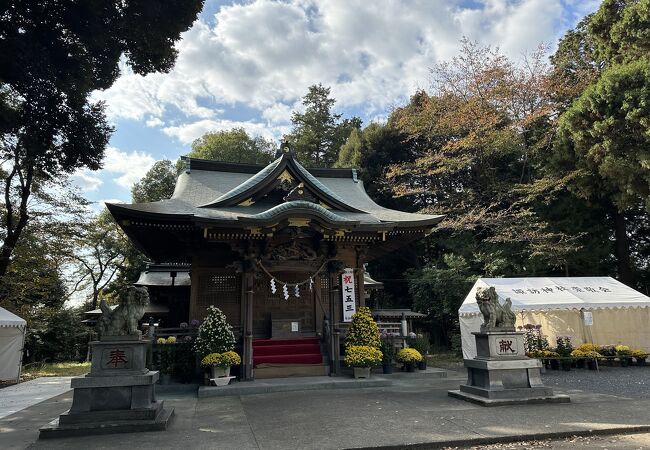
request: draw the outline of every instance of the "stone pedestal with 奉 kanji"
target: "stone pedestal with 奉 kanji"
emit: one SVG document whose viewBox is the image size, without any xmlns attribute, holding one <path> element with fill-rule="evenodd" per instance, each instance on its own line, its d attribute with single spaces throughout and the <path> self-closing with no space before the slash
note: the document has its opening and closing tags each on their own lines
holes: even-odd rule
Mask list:
<svg viewBox="0 0 650 450">
<path fill-rule="evenodd" d="M 155 385 L 159 377 L 159 371 L 151 371 L 145 366 L 148 341 L 142 339 L 138 333 L 134 335 L 106 336 L 98 341 L 91 343 L 92 351 L 91 372 L 85 376 L 73 378 L 70 385 L 74 389 L 72 407 L 48 425 L 40 429 L 40 438 L 60 437 L 129 432 L 165 430 L 174 410 L 164 408 L 163 401 L 156 400 Z"/>
<path fill-rule="evenodd" d="M 503 305 L 498 300 L 493 287 L 482 291 L 480 287 L 477 291 L 477 301 L 484 318 L 484 323 L 481 327 L 481 331 L 472 333 L 475 337 L 477 353 L 476 358 L 463 360 L 469 376 L 466 383 L 461 385 L 459 390 L 448 391 L 450 396 L 485 406 L 492 406 L 533 403 L 544 403 L 549 402 L 558 403 L 571 401 L 567 395 L 555 395 L 552 389 L 544 386 L 541 377 L 541 364 L 539 360 L 529 358 L 525 355 L 524 332 L 515 332 L 515 317 L 510 308 L 510 299 L 506 299 Z"/>
</svg>

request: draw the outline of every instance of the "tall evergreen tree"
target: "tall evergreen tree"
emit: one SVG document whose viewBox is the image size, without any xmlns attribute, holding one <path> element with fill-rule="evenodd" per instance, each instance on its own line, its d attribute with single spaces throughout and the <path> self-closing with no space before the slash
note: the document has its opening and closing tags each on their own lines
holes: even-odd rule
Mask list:
<svg viewBox="0 0 650 450">
<path fill-rule="evenodd" d="M 336 163 L 341 146 L 345 143 L 353 129 L 359 129 L 362 121 L 356 117 L 341 120 L 342 115 L 332 112 L 336 100 L 330 97 L 330 88 L 320 84 L 310 86 L 308 92 L 303 98 L 302 103 L 305 107 L 304 113 L 294 112 L 291 119 L 293 126 L 292 131 L 288 137 L 289 141 L 294 145 L 299 160 L 303 165 L 317 167 L 332 167 Z"/>
<path fill-rule="evenodd" d="M 577 32 L 566 35 L 575 42 L 560 46 L 553 60 L 560 80 L 573 81 L 573 73 L 566 71 L 566 67 L 590 67 L 592 75 L 564 111 L 559 120 L 559 131 L 553 160 L 556 177 L 565 179 L 568 187 L 585 199 L 603 205 L 616 241 L 615 251 L 619 276 L 622 282 L 634 284 L 636 278 L 635 267 L 640 263 L 633 261 L 633 253 L 629 240 L 630 230 L 637 226 L 631 220 L 648 220 L 650 209 L 650 186 L 648 142 L 649 105 L 650 62 L 648 55 L 650 36 L 647 31 L 650 20 L 650 2 L 646 0 L 615 1 L 605 0 L 596 13 L 586 19 Z M 639 206 L 646 204 L 646 217 L 638 217 Z M 590 50 L 578 52 L 576 48 Z"/>
</svg>

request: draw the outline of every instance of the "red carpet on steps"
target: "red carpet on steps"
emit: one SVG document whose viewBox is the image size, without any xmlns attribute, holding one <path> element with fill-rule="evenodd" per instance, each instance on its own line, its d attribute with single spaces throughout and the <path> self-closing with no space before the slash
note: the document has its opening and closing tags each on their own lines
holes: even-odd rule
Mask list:
<svg viewBox="0 0 650 450">
<path fill-rule="evenodd" d="M 320 350 L 319 338 L 313 338 L 281 339 L 257 339 L 253 341 L 253 365 L 268 363 L 275 364 L 318 364 L 322 363 L 322 356 Z"/>
</svg>

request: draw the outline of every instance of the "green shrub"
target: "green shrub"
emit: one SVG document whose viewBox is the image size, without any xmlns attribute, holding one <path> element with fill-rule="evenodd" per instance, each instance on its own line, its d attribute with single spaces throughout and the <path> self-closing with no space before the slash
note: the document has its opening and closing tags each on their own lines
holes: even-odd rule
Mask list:
<svg viewBox="0 0 650 450">
<path fill-rule="evenodd" d="M 406 339 L 409 346 L 417 350 L 421 355 L 425 355 L 429 353 L 430 348 L 430 344 L 428 334 L 422 335 L 424 334 L 419 334 L 415 337 Z"/>
<path fill-rule="evenodd" d="M 380 341 L 380 349 L 382 353 L 382 364 L 391 364 L 395 355 L 395 350 L 394 343 L 392 339 L 387 337 L 382 337 Z"/>
</svg>

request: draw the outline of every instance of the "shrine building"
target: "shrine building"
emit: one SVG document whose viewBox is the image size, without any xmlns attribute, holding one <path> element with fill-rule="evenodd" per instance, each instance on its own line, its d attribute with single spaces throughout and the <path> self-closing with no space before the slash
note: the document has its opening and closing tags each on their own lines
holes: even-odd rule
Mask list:
<svg viewBox="0 0 650 450">
<path fill-rule="evenodd" d="M 225 313 L 239 340 L 242 357 L 241 377 L 248 380 L 285 374 L 338 374 L 340 367 L 340 342 L 353 312 L 365 304 L 363 264 L 429 234 L 443 216 L 408 213 L 381 207 L 368 196 L 355 169 L 306 169 L 297 160 L 289 144 L 283 142 L 273 162 L 265 166 L 183 158 L 186 168 L 179 176 L 172 197 L 166 200 L 137 204 L 106 204 L 116 221 L 135 245 L 157 264 L 164 264 L 166 274 L 184 273 L 176 281 L 187 298 L 177 298 L 170 309 L 184 321 L 203 320 L 208 306 L 215 305 Z"/>
</svg>

